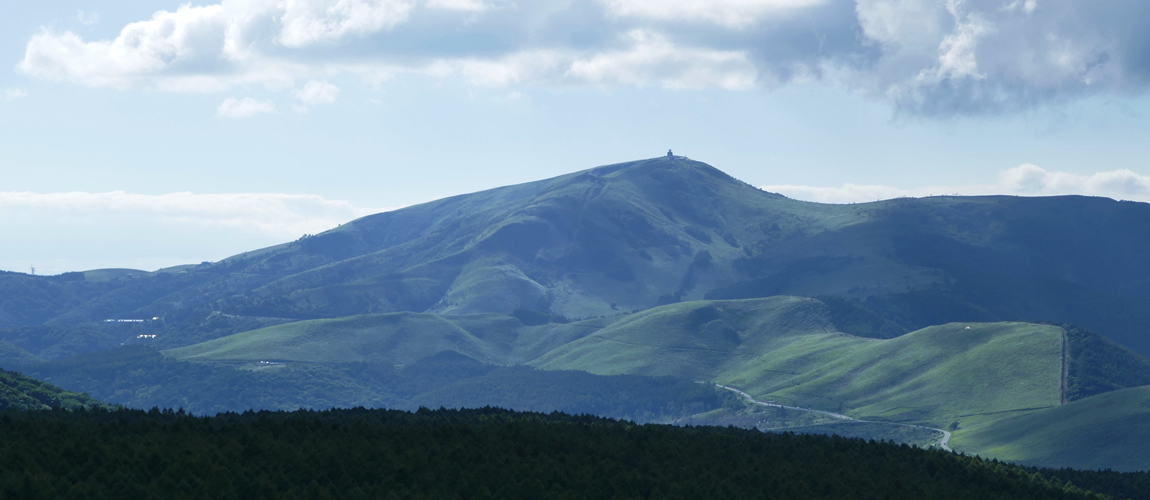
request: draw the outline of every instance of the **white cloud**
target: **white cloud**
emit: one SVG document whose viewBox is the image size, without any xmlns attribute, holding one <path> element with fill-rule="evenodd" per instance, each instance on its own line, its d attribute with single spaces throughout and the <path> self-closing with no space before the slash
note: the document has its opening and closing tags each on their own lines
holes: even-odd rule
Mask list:
<svg viewBox="0 0 1150 500">
<path fill-rule="evenodd" d="M 703 21 L 739 28 L 755 23 L 762 18 L 784 11 L 822 4 L 824 0 L 713 0 L 709 1 L 687 0 L 601 0 L 612 14 L 619 16 L 631 16 L 656 20 Z"/>
<path fill-rule="evenodd" d="M 316 43 L 336 41 L 348 35 L 364 35 L 390 28 L 407 20 L 412 8 L 411 2 L 399 0 L 287 0 L 282 3 L 283 13 L 279 20 L 283 27 L 278 38 L 279 42 L 288 47 L 300 47 Z"/>
<path fill-rule="evenodd" d="M 1083 2 L 1079 0 L 721 0 L 702 2 L 694 0 L 535 0 L 531 2 L 468 0 L 222 0 L 215 4 L 180 7 L 125 26 L 116 38 L 90 41 L 75 33 L 44 29 L 29 40 L 18 69 L 28 76 L 89 86 L 191 92 L 223 92 L 238 86 L 259 85 L 276 92 L 289 92 L 303 81 L 329 82 L 346 75 L 372 86 L 406 73 L 461 78 L 475 85 L 544 85 L 649 86 L 743 90 L 822 78 L 910 113 L 936 115 L 1008 112 L 1098 94 L 1133 95 L 1150 91 L 1150 49 L 1141 20 L 1150 16 L 1150 1 Z"/>
<path fill-rule="evenodd" d="M 780 194 L 795 199 L 823 203 L 847 203 L 868 202 L 907 196 L 915 196 L 915 190 L 902 189 L 890 186 L 874 185 L 861 185 L 848 183 L 838 187 L 823 187 L 796 185 L 775 185 L 761 186 L 763 190 Z"/>
<path fill-rule="evenodd" d="M 0 101 L 10 101 L 22 99 L 27 97 L 29 95 L 24 91 L 17 88 L 7 88 L 0 91 Z"/>
<path fill-rule="evenodd" d="M 641 30 L 634 30 L 620 37 L 627 46 L 619 49 L 592 54 L 573 51 L 543 50 L 518 52 L 497 60 L 471 59 L 441 61 L 427 69 L 429 73 L 444 75 L 461 74 L 472 84 L 488 86 L 508 86 L 524 84 L 584 85 L 611 86 L 617 85 L 642 86 L 654 85 L 672 89 L 721 88 L 731 90 L 741 90 L 753 87 L 758 76 L 755 67 L 742 52 L 706 50 L 676 45 L 659 34 Z"/>
<path fill-rule="evenodd" d="M 1150 201 L 1150 176 L 1140 174 L 1126 169 L 1083 175 L 1060 172 L 1050 172 L 1032 164 L 1024 164 L 1000 173 L 997 185 L 1005 189 L 1007 193 L 1023 195 L 1045 195 L 1078 194 L 1102 196 L 1118 199 L 1141 201 Z"/>
<path fill-rule="evenodd" d="M 320 232 L 365 215 L 382 211 L 374 208 L 357 207 L 346 201 L 325 199 L 319 196 L 271 193 L 198 194 L 186 192 L 157 195 L 149 195 L 115 191 L 102 193 L 75 192 L 57 193 L 0 192 L 0 209 L 6 212 L 21 210 L 41 214 L 82 214 L 86 216 L 113 213 L 123 218 L 154 219 L 153 224 L 184 225 L 213 228 L 239 228 L 258 231 L 281 237 L 297 237 L 302 234 Z"/>
<path fill-rule="evenodd" d="M 845 203 L 868 202 L 899 197 L 918 197 L 934 195 L 1009 195 L 1028 196 L 1083 195 L 1108 197 L 1114 199 L 1150 202 L 1150 175 L 1144 175 L 1128 170 L 1116 170 L 1085 175 L 1062 172 L 1051 172 L 1032 164 L 1024 164 L 1000 172 L 995 183 L 960 186 L 942 186 L 907 188 L 878 185 L 845 184 L 838 187 L 821 187 L 794 185 L 780 185 L 762 186 L 764 190 L 779 193 L 796 199 L 826 203 Z"/>
<path fill-rule="evenodd" d="M 601 53 L 587 59 L 575 60 L 566 74 L 576 79 L 596 84 L 619 84 L 641 86 L 657 83 L 665 87 L 685 89 L 718 88 L 733 90 L 744 90 L 752 87 L 757 79 L 756 69 L 744 53 L 740 52 L 694 49 L 676 46 L 661 35 L 636 29 L 626 36 L 634 43 L 628 50 Z"/>
<path fill-rule="evenodd" d="M 76 192 L 54 193 L 0 192 L 0 223 L 5 229 L 4 245 L 0 249 L 0 269 L 28 272 L 32 265 L 40 275 L 101 268 L 126 268 L 152 270 L 175 265 L 214 261 L 243 252 L 294 240 L 305 234 L 315 234 L 362 216 L 383 211 L 354 205 L 346 201 L 330 200 L 318 196 L 268 193 L 204 194 L 182 193 L 148 195 L 116 191 L 101 193 Z"/>
<path fill-rule="evenodd" d="M 408 2 L 393 0 L 275 0 L 255 1 L 225 0 L 219 4 L 200 6 L 183 5 L 174 11 L 159 11 L 149 20 L 127 24 L 113 40 L 86 41 L 73 32 L 60 33 L 44 28 L 30 39 L 17 69 L 27 75 L 48 80 L 71 82 L 89 86 L 125 89 L 146 88 L 186 92 L 218 92 L 239 84 L 254 83 L 281 85 L 301 75 L 317 72 L 317 65 L 268 56 L 278 47 L 299 48 L 316 44 L 334 42 L 349 36 L 362 36 L 390 28 L 405 21 L 412 6 Z"/>
<path fill-rule="evenodd" d="M 429 8 L 453 11 L 474 12 L 484 12 L 492 7 L 481 0 L 430 0 L 426 3 Z"/>
<path fill-rule="evenodd" d="M 93 12 L 79 11 L 76 18 L 82 25 L 87 26 L 91 26 L 96 24 L 99 22 L 100 16 L 98 12 Z"/>
<path fill-rule="evenodd" d="M 1033 13 L 1037 6 L 1037 0 L 1027 0 L 1023 1 L 1019 0 L 1015 0 L 1003 8 L 1003 10 L 1012 11 L 1021 10 L 1028 14 Z"/>
<path fill-rule="evenodd" d="M 25 56 L 17 69 L 29 75 L 50 80 L 75 82 L 87 85 L 126 88 L 151 80 L 155 86 L 176 90 L 185 87 L 178 82 L 195 76 L 207 69 L 207 62 L 221 59 L 226 29 L 221 5 L 198 7 L 184 5 L 174 12 L 157 12 L 151 20 L 128 24 L 115 40 L 86 42 L 72 32 L 56 33 L 45 29 L 32 37 L 26 48 Z"/>
<path fill-rule="evenodd" d="M 939 46 L 938 66 L 931 72 L 935 74 L 935 78 L 960 78 L 964 77 L 985 78 L 985 75 L 979 74 L 975 52 L 978 38 L 990 30 L 989 25 L 980 16 L 973 14 L 965 14 L 960 11 L 964 0 L 947 0 L 947 10 L 954 19 L 955 23 L 954 31 L 943 38 Z"/>
<path fill-rule="evenodd" d="M 338 87 L 325 81 L 313 81 L 308 82 L 299 90 L 295 94 L 296 98 L 301 101 L 304 105 L 311 106 L 322 104 L 330 104 L 335 102 L 340 91 Z"/>
<path fill-rule="evenodd" d="M 232 98 L 227 98 L 221 103 L 217 109 L 217 115 L 226 118 L 247 118 L 259 114 L 275 112 L 275 107 L 273 103 L 269 101 L 263 101 L 250 98 L 244 98 L 240 99 Z"/>
<path fill-rule="evenodd" d="M 1150 14 L 1150 3 L 1131 1 L 1085 3 L 1069 0 L 1028 0 L 1012 2 L 981 0 L 857 0 L 859 22 L 868 38 L 880 43 L 882 53 L 870 70 L 856 73 L 855 83 L 891 100 L 900 110 L 929 115 L 972 114 L 1009 112 L 1053 102 L 1057 103 L 1099 93 L 1130 95 L 1150 90 L 1150 45 L 1138 20 Z"/>
</svg>

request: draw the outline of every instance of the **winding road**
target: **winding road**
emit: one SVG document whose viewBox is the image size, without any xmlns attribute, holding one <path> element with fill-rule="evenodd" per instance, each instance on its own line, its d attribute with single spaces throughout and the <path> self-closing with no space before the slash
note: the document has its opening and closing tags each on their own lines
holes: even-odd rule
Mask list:
<svg viewBox="0 0 1150 500">
<path fill-rule="evenodd" d="M 939 432 L 943 434 L 943 438 L 939 441 L 938 446 L 946 451 L 953 451 L 947 446 L 951 437 L 951 433 L 945 430 L 918 425 L 878 421 L 861 420 L 841 414 L 813 409 L 790 406 L 756 400 L 748 394 L 733 387 L 715 383 L 716 386 L 738 394 L 753 404 L 770 407 L 817 413 L 835 418 L 853 422 L 878 424 L 909 427 L 930 430 Z"/>
</svg>

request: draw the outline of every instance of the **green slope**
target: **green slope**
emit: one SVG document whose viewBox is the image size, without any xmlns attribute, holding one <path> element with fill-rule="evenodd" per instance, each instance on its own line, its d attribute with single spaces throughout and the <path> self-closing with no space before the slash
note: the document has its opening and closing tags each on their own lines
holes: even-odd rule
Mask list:
<svg viewBox="0 0 1150 500">
<path fill-rule="evenodd" d="M 0 410 L 35 410 L 55 408 L 75 409 L 84 408 L 110 408 L 110 406 L 87 395 L 64 390 L 54 385 L 14 372 L 0 369 Z"/>
<path fill-rule="evenodd" d="M 238 362 L 283 361 L 318 363 L 338 363 L 365 362 L 407 365 L 442 352 L 456 352 L 485 363 L 502 364 L 520 364 L 558 346 L 588 334 L 601 327 L 606 320 L 591 320 L 568 324 L 527 325 L 513 316 L 492 314 L 459 316 L 407 312 L 356 316 L 338 319 L 302 321 L 245 332 L 190 346 L 168 350 L 165 354 L 181 359 Z"/>
<path fill-rule="evenodd" d="M 714 381 L 740 388 L 760 400 L 774 400 L 804 407 L 847 413 L 860 418 L 926 422 L 943 427 L 960 416 L 1045 407 L 1061 403 L 1063 328 L 1023 323 L 951 324 L 928 328 L 889 340 L 854 337 L 834 330 L 825 306 L 816 300 L 791 297 L 741 301 L 692 302 L 656 308 L 616 322 L 598 332 L 557 348 L 531 363 L 543 369 L 573 369 L 605 374 L 679 375 Z"/>
<path fill-rule="evenodd" d="M 959 449 L 984 456 L 1041 466 L 1089 469 L 1110 469 L 1124 471 L 1150 471 L 1150 456 L 1145 445 L 1150 441 L 1150 385 L 1120 390 L 1083 399 L 1061 406 L 990 421 L 955 433 L 952 442 Z"/>
<path fill-rule="evenodd" d="M 733 301 L 694 301 L 663 306 L 627 316 L 590 335 L 557 348 L 530 363 L 544 369 L 574 369 L 603 374 L 675 375 L 696 378 L 711 379 L 747 364 L 757 364 L 754 359 L 763 353 L 788 351 L 780 357 L 801 362 L 808 356 L 831 358 L 838 349 L 856 344 L 859 339 L 837 332 L 828 320 L 825 306 L 817 300 L 797 297 L 773 297 L 769 298 Z"/>
<path fill-rule="evenodd" d="M 830 409 L 849 409 L 851 415 L 869 419 L 926 421 L 940 428 L 960 416 L 1058 405 L 1061 398 L 1062 328 L 1020 323 L 950 324 L 920 330 L 895 339 L 862 341 L 832 361 L 791 376 L 768 372 L 753 379 L 757 367 L 750 365 L 744 374 L 728 375 L 730 381 L 747 380 L 762 398 L 790 401 L 803 406 Z"/>
<path fill-rule="evenodd" d="M 951 324 L 923 329 L 894 339 L 875 339 L 851 336 L 835 330 L 828 308 L 820 301 L 796 296 L 732 301 L 697 301 L 666 305 L 630 315 L 564 324 L 527 325 L 515 317 L 495 314 L 459 316 L 418 313 L 396 313 L 299 322 L 251 331 L 164 352 L 178 359 L 258 366 L 260 361 L 346 364 L 360 362 L 408 365 L 444 352 L 455 352 L 485 363 L 509 365 L 526 363 L 545 370 L 579 370 L 601 375 L 671 376 L 693 380 L 707 380 L 737 387 L 762 400 L 775 400 L 804 407 L 843 412 L 869 419 L 927 422 L 941 428 L 962 417 L 1059 405 L 1062 396 L 1063 328 L 1025 323 Z"/>
</svg>

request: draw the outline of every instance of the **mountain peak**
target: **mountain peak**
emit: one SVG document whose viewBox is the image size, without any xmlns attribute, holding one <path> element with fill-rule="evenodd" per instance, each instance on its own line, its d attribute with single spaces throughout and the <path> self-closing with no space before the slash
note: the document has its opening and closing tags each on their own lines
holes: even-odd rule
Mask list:
<svg viewBox="0 0 1150 500">
<path fill-rule="evenodd" d="M 742 186 L 749 186 L 722 171 L 704 162 L 693 160 L 684 156 L 673 155 L 656 157 L 601 166 L 568 175 L 573 176 L 589 175 L 597 177 L 614 177 L 642 183 L 654 179 L 672 177 L 679 177 L 686 181 L 698 181 L 708 179 L 712 182 L 716 181 L 736 184 Z"/>
</svg>

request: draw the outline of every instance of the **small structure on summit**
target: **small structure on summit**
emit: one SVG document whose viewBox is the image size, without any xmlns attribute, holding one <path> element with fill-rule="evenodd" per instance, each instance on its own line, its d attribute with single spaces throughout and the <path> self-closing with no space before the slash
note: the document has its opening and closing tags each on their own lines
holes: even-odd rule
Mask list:
<svg viewBox="0 0 1150 500">
<path fill-rule="evenodd" d="M 669 149 L 667 153 L 667 157 L 670 158 L 671 158 L 674 156 L 671 149 Z"/>
</svg>

